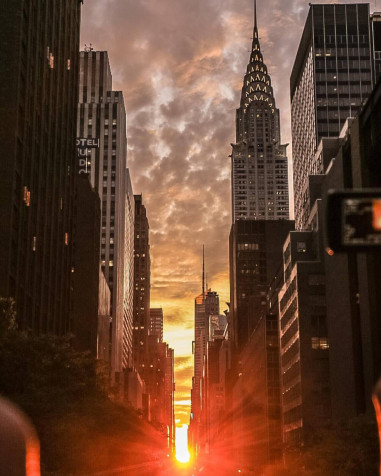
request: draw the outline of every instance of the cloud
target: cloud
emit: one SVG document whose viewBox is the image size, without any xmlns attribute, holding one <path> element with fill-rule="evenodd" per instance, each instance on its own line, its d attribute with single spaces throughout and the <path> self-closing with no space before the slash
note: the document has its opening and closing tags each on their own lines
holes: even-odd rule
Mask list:
<svg viewBox="0 0 381 476">
<path fill-rule="evenodd" d="M 165 337 L 181 358 L 191 353 L 194 297 L 201 292 L 201 262 L 202 244 L 206 244 L 208 282 L 221 296 L 221 301 L 229 301 L 228 270 L 228 238 L 231 221 L 230 176 L 230 145 L 235 135 L 235 110 L 239 104 L 242 82 L 249 56 L 253 18 L 252 1 L 240 2 L 233 0 L 163 0 L 156 2 L 145 0 L 94 0 L 85 3 L 82 12 L 82 45 L 92 42 L 95 49 L 108 51 L 113 75 L 113 88 L 123 91 L 126 104 L 128 128 L 128 161 L 135 193 L 142 193 L 150 224 L 152 268 L 152 307 L 163 306 L 165 319 Z M 280 110 L 283 143 L 291 143 L 289 77 L 308 10 L 308 2 L 304 0 L 269 0 L 257 3 L 261 46 L 273 83 L 277 106 Z M 191 367 L 183 368 L 178 360 L 176 379 L 180 385 L 190 387 Z"/>
</svg>

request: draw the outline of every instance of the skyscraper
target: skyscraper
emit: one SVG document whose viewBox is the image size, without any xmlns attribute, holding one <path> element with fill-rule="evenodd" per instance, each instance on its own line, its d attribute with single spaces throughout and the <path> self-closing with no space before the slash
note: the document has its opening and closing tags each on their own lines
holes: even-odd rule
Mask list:
<svg viewBox="0 0 381 476">
<path fill-rule="evenodd" d="M 2 156 L 0 168 L 0 216 L 1 220 L 0 243 L 0 295 L 15 298 L 19 323 L 38 332 L 62 334 L 70 331 L 70 300 L 72 244 L 72 221 L 74 190 L 76 108 L 78 93 L 78 59 L 80 16 L 80 2 L 73 0 L 63 2 L 56 0 L 27 2 L 19 0 L 11 0 L 1 4 L 2 27 L 0 32 L 1 50 L 0 75 L 0 140 L 2 148 Z"/>
<path fill-rule="evenodd" d="M 249 62 L 243 84 L 240 105 L 236 112 L 236 143 L 232 145 L 231 165 L 232 181 L 232 207 L 233 223 L 238 220 L 273 219 L 289 219 L 288 172 L 288 162 L 286 152 L 287 145 L 281 145 L 279 111 L 276 107 L 274 95 L 270 77 L 261 52 L 258 33 L 256 7 L 255 0 L 254 11 L 254 27 L 252 49 Z"/>
<path fill-rule="evenodd" d="M 256 5 L 254 1 L 254 27 L 252 49 L 242 89 L 241 103 L 236 115 L 236 143 L 232 147 L 232 224 L 229 244 L 230 292 L 229 337 L 231 348 L 231 364 L 227 377 L 228 383 L 225 398 L 227 407 L 230 444 L 233 446 L 244 437 L 245 441 L 239 444 L 244 452 L 253 453 L 250 458 L 238 458 L 238 447 L 233 450 L 232 458 L 239 466 L 244 461 L 259 464 L 258 445 L 255 449 L 251 441 L 257 439 L 252 429 L 254 423 L 253 396 L 248 396 L 249 389 L 254 391 L 261 407 L 270 408 L 271 400 L 262 384 L 256 387 L 250 380 L 254 358 L 260 369 L 266 369 L 266 348 L 256 342 L 254 351 L 251 343 L 259 339 L 257 334 L 253 335 L 262 322 L 261 338 L 266 335 L 265 319 L 267 303 L 266 298 L 271 283 L 279 270 L 282 259 L 282 245 L 288 234 L 294 227 L 294 222 L 289 219 L 288 161 L 286 151 L 287 146 L 281 143 L 280 132 L 280 114 L 276 106 L 271 80 L 261 52 L 258 31 Z M 261 444 L 267 448 L 270 444 L 268 420 L 265 429 L 261 429 Z M 258 417 L 254 426 L 258 424 Z"/>
<path fill-rule="evenodd" d="M 294 168 L 295 218 L 298 231 L 290 234 L 284 246 L 284 284 L 279 293 L 282 391 L 283 437 L 288 444 L 300 444 L 318 428 L 330 423 L 331 418 L 337 421 L 356 415 L 364 406 L 361 339 L 363 330 L 356 296 L 361 296 L 361 301 L 366 302 L 366 290 L 359 292 L 358 256 L 353 255 L 329 256 L 324 251 L 323 232 L 324 226 L 322 198 L 329 188 L 351 188 L 356 174 L 364 167 L 359 156 L 355 165 L 351 158 L 352 153 L 359 154 L 360 147 L 349 142 L 354 125 L 347 117 L 355 117 L 372 89 L 375 79 L 379 74 L 379 14 L 369 15 L 369 4 L 344 4 L 340 5 L 311 5 L 291 76 L 292 127 Z"/>
<path fill-rule="evenodd" d="M 373 88 L 375 72 L 374 68 L 373 53 L 369 4 L 315 4 L 311 5 L 291 76 L 291 110 L 292 132 L 296 229 L 305 229 L 309 214 L 303 212 L 304 205 L 308 198 L 308 176 L 312 174 L 321 174 L 326 172 L 324 165 L 315 154 L 318 144 L 323 137 L 338 137 L 347 118 L 355 116 L 360 106 L 369 95 Z M 373 28 L 378 32 L 379 21 Z M 374 48 L 380 48 L 378 40 Z"/>
<path fill-rule="evenodd" d="M 195 329 L 194 352 L 194 378 L 195 398 L 195 402 L 198 401 L 196 396 L 199 392 L 200 380 L 202 376 L 203 363 L 206 352 L 206 343 L 209 337 L 209 317 L 212 315 L 219 315 L 219 297 L 217 293 L 205 289 L 205 256 L 204 245 L 203 247 L 202 280 L 202 293 L 195 298 Z"/>
<path fill-rule="evenodd" d="M 113 371 L 119 374 L 123 369 L 132 367 L 132 324 L 133 288 L 132 284 L 133 234 L 134 201 L 130 177 L 127 167 L 126 114 L 122 91 L 112 91 L 112 79 L 107 52 L 88 50 L 80 52 L 80 80 L 77 137 L 81 139 L 90 139 L 97 147 L 80 151 L 78 172 L 88 174 L 92 186 L 97 190 L 101 200 L 101 264 L 111 291 L 112 307 L 112 356 L 111 363 Z"/>
<path fill-rule="evenodd" d="M 201 294 L 195 298 L 195 339 L 194 362 L 194 376 L 196 380 L 196 387 L 202 375 L 203 363 L 206 350 L 206 346 L 209 336 L 209 316 L 214 315 L 219 315 L 219 297 L 217 293 L 209 290 Z"/>
<path fill-rule="evenodd" d="M 142 195 L 135 195 L 135 216 L 134 253 L 134 300 L 133 323 L 133 341 L 134 367 L 143 375 L 142 367 L 144 366 L 148 351 L 147 347 L 148 343 L 147 340 L 150 327 L 149 325 L 150 311 L 150 263 L 149 226 L 145 205 L 143 204 Z"/>
</svg>

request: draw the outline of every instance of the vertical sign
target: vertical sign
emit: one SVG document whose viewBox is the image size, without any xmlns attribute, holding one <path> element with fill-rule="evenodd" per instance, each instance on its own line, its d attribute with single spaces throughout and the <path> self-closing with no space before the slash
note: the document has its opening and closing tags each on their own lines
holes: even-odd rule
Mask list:
<svg viewBox="0 0 381 476">
<path fill-rule="evenodd" d="M 99 148 L 99 138 L 77 138 L 76 140 L 78 163 L 79 167 L 78 168 L 78 174 L 90 174 L 90 161 L 88 160 L 91 156 L 91 150 L 95 148 Z"/>
</svg>

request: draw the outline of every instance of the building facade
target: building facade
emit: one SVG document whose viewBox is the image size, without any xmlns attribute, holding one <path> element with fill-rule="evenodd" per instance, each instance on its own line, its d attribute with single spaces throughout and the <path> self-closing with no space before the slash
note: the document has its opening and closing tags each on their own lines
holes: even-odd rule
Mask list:
<svg viewBox="0 0 381 476">
<path fill-rule="evenodd" d="M 276 107 L 274 95 L 270 77 L 261 52 L 259 40 L 255 6 L 255 16 L 252 49 L 250 58 L 243 84 L 240 107 L 236 110 L 236 143 L 232 144 L 231 165 L 232 197 L 232 207 L 233 223 L 238 220 L 273 219 L 289 219 L 288 162 L 286 150 L 287 146 L 281 144 L 280 130 L 279 111 Z"/>
<path fill-rule="evenodd" d="M 197 409 L 200 404 L 200 395 L 203 391 L 200 387 L 206 350 L 206 346 L 209 335 L 209 316 L 214 315 L 219 315 L 219 297 L 217 293 L 210 291 L 204 292 L 195 298 L 195 329 L 194 352 L 194 389 L 195 393 L 193 402 L 196 406 Z"/>
<path fill-rule="evenodd" d="M 150 326 L 150 263 L 149 226 L 145 205 L 143 204 L 142 195 L 135 195 L 135 222 L 134 245 L 134 300 L 133 323 L 133 342 L 134 366 L 142 375 L 147 354 L 148 338 Z"/>
<path fill-rule="evenodd" d="M 89 181 L 86 176 L 76 175 L 75 180 L 75 199 L 73 239 L 74 243 L 73 264 L 72 270 L 73 278 L 73 320 L 72 331 L 75 337 L 75 346 L 82 351 L 91 351 L 92 355 L 97 357 L 98 351 L 98 326 L 100 275 L 99 271 L 100 265 L 100 200 L 97 192 L 93 190 Z"/>
<path fill-rule="evenodd" d="M 282 260 L 282 245 L 288 234 L 294 228 L 294 222 L 289 220 L 241 220 L 233 224 L 230 233 L 229 255 L 230 259 L 230 336 L 236 349 L 242 350 L 255 326 L 256 316 L 250 312 L 249 300 L 255 298 L 264 298 L 264 306 L 266 302 L 266 293 L 269 285 L 276 273 Z"/>
<path fill-rule="evenodd" d="M 101 200 L 101 266 L 111 291 L 112 335 L 111 366 L 116 378 L 121 375 L 123 369 L 132 367 L 132 310 L 133 304 L 131 263 L 132 257 L 133 221 L 131 217 L 134 212 L 133 193 L 129 174 L 127 168 L 126 114 L 122 91 L 112 91 L 112 78 L 107 51 L 94 51 L 90 50 L 80 52 L 80 76 L 77 132 L 77 138 L 87 140 L 84 147 L 79 142 L 78 153 L 78 173 L 88 176 L 93 187 L 98 193 Z"/>
<path fill-rule="evenodd" d="M 219 297 L 217 293 L 210 290 L 205 291 L 204 282 L 203 280 L 202 293 L 195 298 L 195 339 L 193 343 L 194 363 L 194 374 L 192 380 L 191 403 L 192 425 L 191 429 L 194 448 L 197 454 L 201 451 L 205 450 L 206 435 L 205 420 L 202 416 L 205 409 L 206 398 L 205 375 L 205 369 L 207 354 L 207 345 L 209 338 L 209 318 L 213 315 L 219 315 Z"/>
<path fill-rule="evenodd" d="M 2 271 L 0 279 L 0 295 L 15 298 L 19 324 L 23 328 L 30 328 L 39 333 L 65 334 L 70 331 L 71 298 L 72 232 L 75 166 L 76 108 L 78 93 L 78 75 L 80 15 L 81 4 L 76 0 L 46 2 L 42 1 L 25 2 L 20 0 L 12 0 L 2 5 L 0 88 L 0 139 L 2 146 L 2 158 L 0 168 L 0 211 L 1 223 L 0 242 L 1 246 L 0 261 Z"/>
<path fill-rule="evenodd" d="M 123 309 L 123 368 L 133 368 L 133 316 L 134 294 L 134 251 L 135 229 L 134 225 L 135 217 L 135 202 L 129 169 L 127 168 L 125 172 L 124 219 L 124 254 L 123 267 L 124 287 L 123 298 L 124 302 Z"/>
<path fill-rule="evenodd" d="M 331 424 L 331 404 L 329 362 L 329 341 L 328 337 L 325 275 L 320 253 L 316 246 L 317 234 L 322 231 L 320 226 L 319 231 L 291 232 L 284 245 L 284 270 L 285 282 L 279 293 L 280 364 L 281 371 L 283 442 L 290 446 L 302 444 L 317 429 Z"/>
<path fill-rule="evenodd" d="M 324 164 L 314 154 L 322 137 L 338 137 L 347 118 L 355 116 L 361 105 L 369 96 L 375 83 L 376 71 L 379 76 L 379 62 L 374 60 L 379 57 L 379 25 L 378 16 L 371 22 L 369 4 L 315 4 L 311 5 L 291 75 L 291 112 L 293 155 L 295 219 L 297 229 L 305 229 L 309 213 L 303 213 L 306 196 L 306 184 L 309 175 L 325 173 Z M 377 34 L 375 44 L 372 35 L 373 29 Z"/>
</svg>

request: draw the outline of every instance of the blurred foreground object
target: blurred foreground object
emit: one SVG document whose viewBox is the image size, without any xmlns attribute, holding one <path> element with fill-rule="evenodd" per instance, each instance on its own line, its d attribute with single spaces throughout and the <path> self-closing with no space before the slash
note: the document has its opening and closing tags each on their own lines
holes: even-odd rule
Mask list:
<svg viewBox="0 0 381 476">
<path fill-rule="evenodd" d="M 16 407 L 7 400 L 0 399 L 0 474 L 10 476 L 40 476 L 40 450 L 38 438 L 33 427 L 25 415 Z"/>
<path fill-rule="evenodd" d="M 372 398 L 375 409 L 377 420 L 379 434 L 380 450 L 380 476 L 381 476 L 381 379 L 380 379 L 377 384 L 374 391 Z"/>
<path fill-rule="evenodd" d="M 329 190 L 326 199 L 326 241 L 329 249 L 335 252 L 365 252 L 377 250 L 381 248 L 381 188 L 373 188 L 375 189 L 341 190 Z"/>
</svg>

